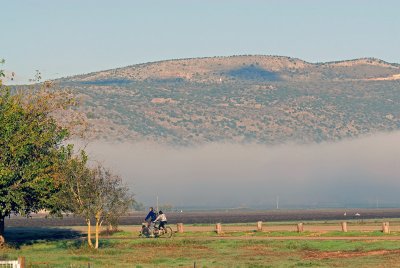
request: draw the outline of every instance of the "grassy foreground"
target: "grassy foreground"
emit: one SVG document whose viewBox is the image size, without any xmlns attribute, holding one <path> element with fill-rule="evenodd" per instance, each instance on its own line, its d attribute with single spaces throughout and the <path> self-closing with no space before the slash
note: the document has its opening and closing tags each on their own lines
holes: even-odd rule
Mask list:
<svg viewBox="0 0 400 268">
<path fill-rule="evenodd" d="M 13 232 L 14 241 L 9 247 L 0 250 L 0 259 L 15 259 L 19 256 L 26 256 L 27 267 L 88 267 L 88 263 L 92 267 L 193 267 L 195 262 L 197 267 L 400 267 L 400 241 L 376 240 L 361 241 L 349 240 L 326 240 L 322 241 L 306 240 L 268 240 L 265 236 L 292 236 L 294 232 L 262 233 L 252 236 L 247 233 L 227 233 L 224 240 L 209 232 L 199 233 L 190 237 L 190 233 L 178 236 L 171 239 L 160 238 L 156 239 L 142 239 L 134 238 L 137 233 L 127 232 L 115 233 L 111 239 L 101 239 L 101 247 L 98 251 L 89 249 L 77 233 L 72 230 L 49 229 L 45 232 L 48 236 L 40 236 L 42 240 L 35 238 L 35 230 L 27 231 Z M 379 235 L 375 232 L 363 233 L 363 235 L 374 237 Z M 310 232 L 303 235 L 309 236 Z"/>
</svg>

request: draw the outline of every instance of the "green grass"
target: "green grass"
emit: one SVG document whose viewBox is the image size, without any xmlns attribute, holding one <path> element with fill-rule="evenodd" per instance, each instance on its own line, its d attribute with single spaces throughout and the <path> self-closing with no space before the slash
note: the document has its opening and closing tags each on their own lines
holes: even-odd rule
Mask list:
<svg viewBox="0 0 400 268">
<path fill-rule="evenodd" d="M 78 230 L 72 227 L 63 229 L 55 228 L 7 228 L 7 236 L 11 242 L 9 247 L 0 250 L 0 259 L 15 259 L 19 256 L 26 256 L 27 267 L 88 267 L 88 262 L 93 267 L 192 267 L 195 261 L 197 267 L 372 267 L 381 266 L 392 267 L 400 263 L 400 241 L 380 240 L 370 240 L 366 241 L 354 240 L 274 240 L 279 237 L 339 237 L 343 236 L 356 237 L 380 237 L 400 235 L 399 231 L 387 234 L 377 231 L 364 232 L 352 231 L 345 233 L 339 231 L 321 232 L 308 232 L 298 233 L 294 231 L 281 231 L 261 232 L 253 231 L 227 232 L 219 236 L 214 232 L 186 232 L 182 234 L 175 234 L 172 239 L 161 238 L 155 239 L 141 239 L 137 238 L 138 233 L 132 229 L 124 230 L 110 234 L 112 239 L 101 239 L 99 250 L 89 249 Z M 369 253 L 383 250 L 388 251 L 383 254 L 368 255 Z M 340 257 L 340 254 L 348 254 L 348 257 Z M 265 237 L 274 237 L 275 239 L 265 239 Z"/>
<path fill-rule="evenodd" d="M 215 232 L 213 231 L 209 231 L 207 232 L 190 232 L 178 233 L 174 233 L 173 237 L 216 237 L 219 235 Z"/>
<path fill-rule="evenodd" d="M 331 232 L 321 233 L 320 236 L 323 237 L 370 237 L 382 237 L 399 236 L 400 234 L 400 232 L 391 232 L 390 234 L 386 234 L 380 231 L 351 231 L 347 232 L 337 231 L 329 231 Z"/>
<path fill-rule="evenodd" d="M 349 267 L 368 267 L 369 263 L 376 264 L 379 259 L 381 264 L 394 264 L 400 261 L 400 257 L 397 252 L 387 255 L 376 256 L 372 259 L 368 255 L 349 258 L 331 258 L 309 259 L 308 254 L 332 252 L 366 253 L 378 250 L 400 250 L 400 243 L 396 241 L 354 241 L 348 240 L 344 241 L 338 240 L 319 241 L 309 240 L 239 240 L 231 239 L 227 240 L 187 238 L 173 239 L 101 240 L 100 249 L 96 251 L 87 247 L 85 242 L 81 240 L 68 240 L 43 242 L 24 245 L 19 248 L 7 248 L 2 250 L 1 257 L 9 259 L 15 259 L 19 256 L 25 256 L 29 267 L 87 267 L 88 263 L 95 267 L 192 267 L 195 261 L 198 267 L 330 267 L 334 266 Z"/>
<path fill-rule="evenodd" d="M 269 231 L 259 232 L 254 230 L 252 231 L 239 231 L 225 232 L 219 235 L 215 232 L 186 232 L 181 234 L 176 232 L 174 235 L 176 237 L 381 237 L 400 236 L 400 232 L 392 232 L 389 234 L 385 234 L 380 231 L 355 231 L 345 232 L 339 231 L 319 232 L 315 232 L 305 231 L 300 233 L 295 231 Z"/>
<path fill-rule="evenodd" d="M 295 237 L 310 236 L 318 236 L 319 234 L 320 233 L 305 231 L 301 233 L 294 231 L 276 231 L 264 232 L 260 232 L 253 230 L 255 231 L 244 231 L 226 232 L 222 235 L 219 236 L 231 237 L 229 236 L 236 237 L 248 236 L 255 237 L 284 237 L 291 236 Z M 214 231 L 215 236 L 217 236 L 215 232 Z"/>
</svg>

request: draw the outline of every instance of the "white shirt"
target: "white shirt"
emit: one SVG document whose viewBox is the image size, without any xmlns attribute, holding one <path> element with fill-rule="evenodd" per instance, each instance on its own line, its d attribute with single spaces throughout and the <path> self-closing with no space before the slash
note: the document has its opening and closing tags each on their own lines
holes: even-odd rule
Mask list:
<svg viewBox="0 0 400 268">
<path fill-rule="evenodd" d="M 167 221 L 167 219 L 165 215 L 166 214 L 160 214 L 156 219 L 155 221 L 160 221 L 158 220 L 163 221 Z"/>
</svg>

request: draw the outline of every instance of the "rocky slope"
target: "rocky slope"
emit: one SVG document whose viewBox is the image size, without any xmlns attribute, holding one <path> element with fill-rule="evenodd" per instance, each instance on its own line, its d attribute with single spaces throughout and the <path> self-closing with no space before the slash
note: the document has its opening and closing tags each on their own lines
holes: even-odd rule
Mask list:
<svg viewBox="0 0 400 268">
<path fill-rule="evenodd" d="M 290 142 L 297 142 L 301 143 L 331 141 L 382 131 L 390 131 L 400 129 L 400 65 L 388 63 L 378 59 L 368 58 L 336 62 L 320 63 L 310 63 L 294 58 L 274 56 L 232 56 L 226 57 L 183 59 L 147 63 L 60 79 L 56 81 L 62 88 L 73 88 L 84 100 L 84 104 L 81 108 L 86 114 L 92 124 L 91 137 L 95 139 L 140 141 L 145 140 L 171 144 L 185 145 L 212 142 L 253 142 L 271 144 Z"/>
</svg>

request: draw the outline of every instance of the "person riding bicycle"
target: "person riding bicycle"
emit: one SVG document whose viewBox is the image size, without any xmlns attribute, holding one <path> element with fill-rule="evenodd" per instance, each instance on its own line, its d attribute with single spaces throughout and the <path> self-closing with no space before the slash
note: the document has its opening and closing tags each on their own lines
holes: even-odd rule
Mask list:
<svg viewBox="0 0 400 268">
<path fill-rule="evenodd" d="M 149 209 L 149 213 L 147 215 L 145 219 L 145 222 L 147 222 L 147 227 L 150 233 L 150 236 L 153 237 L 154 237 L 154 224 L 152 224 L 155 220 L 157 217 L 156 213 L 154 211 L 153 207 L 150 207 Z"/>
<path fill-rule="evenodd" d="M 155 222 L 160 221 L 159 228 L 159 229 L 163 229 L 165 228 L 165 224 L 167 224 L 167 219 L 165 214 L 160 210 L 159 212 L 159 216 L 153 221 Z"/>
<path fill-rule="evenodd" d="M 156 213 L 154 211 L 153 207 L 150 207 L 149 210 L 150 210 L 148 214 L 145 219 L 145 223 L 146 221 L 149 228 L 151 227 L 151 223 L 154 222 L 157 217 Z"/>
</svg>

